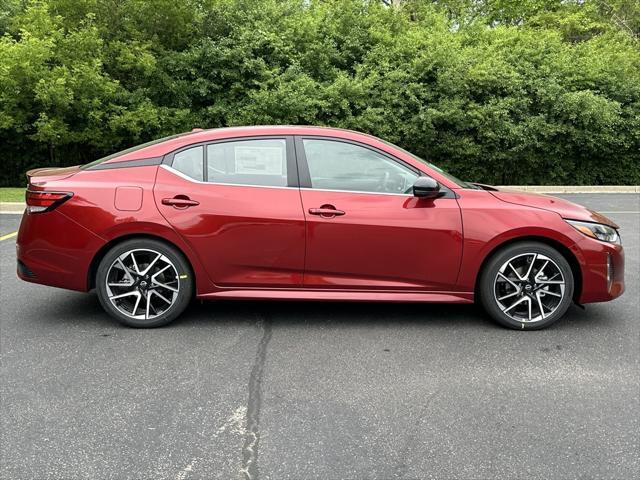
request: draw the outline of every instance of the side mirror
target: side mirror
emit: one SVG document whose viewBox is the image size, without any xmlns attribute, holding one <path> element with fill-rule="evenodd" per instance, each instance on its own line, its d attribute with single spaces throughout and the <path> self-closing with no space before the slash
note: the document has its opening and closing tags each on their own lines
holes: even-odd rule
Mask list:
<svg viewBox="0 0 640 480">
<path fill-rule="evenodd" d="M 441 195 L 439 183 L 434 179 L 430 177 L 426 176 L 418 177 L 413 185 L 413 195 L 418 198 L 433 199 L 437 198 Z"/>
</svg>

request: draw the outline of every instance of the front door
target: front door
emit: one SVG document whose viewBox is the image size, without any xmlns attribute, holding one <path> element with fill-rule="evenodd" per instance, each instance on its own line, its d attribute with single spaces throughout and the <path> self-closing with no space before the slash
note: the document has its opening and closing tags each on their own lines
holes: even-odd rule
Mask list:
<svg viewBox="0 0 640 480">
<path fill-rule="evenodd" d="M 292 138 L 263 137 L 229 140 L 191 146 L 176 152 L 168 157 L 168 163 L 159 168 L 154 191 L 156 203 L 162 215 L 192 247 L 201 260 L 214 284 L 220 287 L 245 287 L 280 288 L 301 286 L 304 261 L 305 237 L 305 221 L 298 188 Z"/>
<path fill-rule="evenodd" d="M 396 290 L 447 291 L 454 289 L 462 255 L 462 228 L 460 211 L 453 194 L 433 200 L 415 198 L 411 193 L 413 182 L 421 174 L 400 161 L 370 147 L 336 139 L 318 138 L 298 138 L 296 145 L 301 174 L 307 177 L 300 193 L 306 218 L 307 240 L 304 286 L 310 288 Z"/>
</svg>

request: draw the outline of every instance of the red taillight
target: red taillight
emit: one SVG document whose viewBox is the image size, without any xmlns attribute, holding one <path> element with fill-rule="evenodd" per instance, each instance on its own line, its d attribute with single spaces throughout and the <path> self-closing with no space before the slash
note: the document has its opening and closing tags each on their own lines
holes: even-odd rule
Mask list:
<svg viewBox="0 0 640 480">
<path fill-rule="evenodd" d="M 73 196 L 73 194 L 68 192 L 59 192 L 33 191 L 27 190 L 26 197 L 27 211 L 30 213 L 41 213 L 53 210 Z"/>
</svg>

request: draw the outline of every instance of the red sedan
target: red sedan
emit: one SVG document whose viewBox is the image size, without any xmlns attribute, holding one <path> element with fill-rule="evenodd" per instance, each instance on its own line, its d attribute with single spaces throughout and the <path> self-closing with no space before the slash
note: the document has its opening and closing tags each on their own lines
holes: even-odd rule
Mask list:
<svg viewBox="0 0 640 480">
<path fill-rule="evenodd" d="M 559 198 L 506 191 L 461 181 L 407 151 L 372 136 L 337 128 L 293 127 L 247 127 L 199 130 L 147 143 L 82 166 L 28 171 L 27 207 L 18 233 L 17 252 L 19 278 L 31 282 L 82 291 L 96 290 L 103 308 L 123 324 L 135 327 L 157 327 L 176 319 L 192 299 L 275 299 L 470 303 L 477 299 L 497 322 L 508 327 L 526 330 L 544 328 L 562 317 L 573 300 L 579 304 L 612 300 L 624 292 L 624 256 L 616 223 L 599 214 Z"/>
</svg>

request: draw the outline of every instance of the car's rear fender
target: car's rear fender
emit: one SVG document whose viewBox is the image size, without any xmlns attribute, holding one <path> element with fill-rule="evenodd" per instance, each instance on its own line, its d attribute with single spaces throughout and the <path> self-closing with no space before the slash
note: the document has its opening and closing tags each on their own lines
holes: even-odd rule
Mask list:
<svg viewBox="0 0 640 480">
<path fill-rule="evenodd" d="M 21 223 L 16 244 L 17 258 L 19 263 L 18 276 L 26 281 L 74 290 L 87 291 L 87 286 L 84 277 L 78 273 L 85 271 L 90 263 L 93 253 L 102 247 L 105 243 L 103 239 L 80 224 L 58 211 L 54 210 L 46 213 L 24 214 Z"/>
<path fill-rule="evenodd" d="M 153 191 L 158 165 L 147 165 L 99 170 L 75 170 L 72 176 L 48 177 L 36 187 L 40 190 L 52 190 L 72 192 L 73 197 L 48 215 L 55 213 L 80 226 L 100 240 L 79 252 L 74 253 L 78 260 L 74 268 L 80 279 L 70 288 L 86 290 L 92 287 L 94 268 L 107 250 L 120 241 L 137 236 L 153 237 L 174 246 L 183 253 L 191 265 L 197 280 L 198 294 L 210 292 L 210 282 L 197 255 L 172 228 L 158 211 L 153 195 Z M 38 218 L 35 223 L 47 223 L 43 218 Z M 57 229 L 49 229 L 49 235 Z"/>
<path fill-rule="evenodd" d="M 169 225 L 157 222 L 131 222 L 117 225 L 102 233 L 107 242 L 95 253 L 87 271 L 87 288 L 94 288 L 95 273 L 100 262 L 106 253 L 114 246 L 123 241 L 135 238 L 152 238 L 166 243 L 175 248 L 184 255 L 191 267 L 196 287 L 196 294 L 200 295 L 212 292 L 212 284 L 196 253 L 190 247 Z"/>
</svg>

